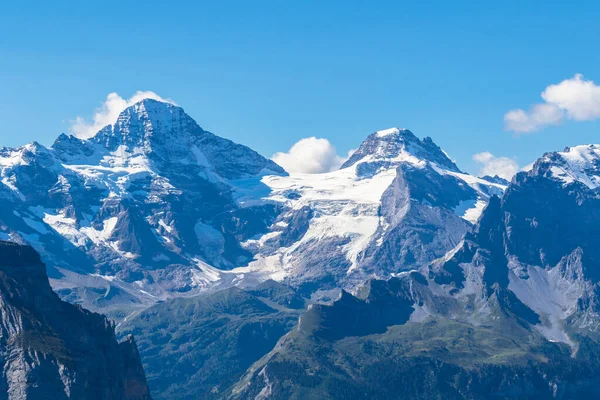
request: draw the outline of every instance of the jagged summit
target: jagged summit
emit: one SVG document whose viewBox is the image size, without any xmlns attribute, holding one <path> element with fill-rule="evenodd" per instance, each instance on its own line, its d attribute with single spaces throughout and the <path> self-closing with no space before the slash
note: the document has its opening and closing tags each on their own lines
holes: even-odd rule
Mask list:
<svg viewBox="0 0 600 400">
<path fill-rule="evenodd" d="M 104 127 L 88 140 L 82 139 L 72 135 L 61 133 L 55 141 L 52 147 L 60 149 L 67 143 L 74 144 L 88 142 L 103 144 L 108 148 L 113 148 L 121 144 L 137 146 L 142 145 L 154 134 L 164 133 L 170 130 L 165 128 L 175 127 L 176 123 L 184 120 L 191 125 L 198 125 L 185 112 L 182 108 L 171 103 L 146 98 L 128 107 L 121 112 L 115 122 Z M 201 133 L 201 128 L 197 127 Z"/>
<path fill-rule="evenodd" d="M 182 108 L 172 104 L 146 99 L 124 110 L 112 125 L 105 127 L 88 140 L 61 133 L 50 149 L 34 143 L 14 149 L 0 149 L 0 239 L 31 244 L 51 269 L 65 271 L 52 276 L 61 278 L 54 285 L 64 298 L 119 317 L 171 293 L 189 293 L 202 289 L 218 277 L 214 271 L 207 275 L 196 267 L 200 260 L 213 268 L 230 269 L 249 261 L 253 255 L 240 244 L 265 231 L 277 213 L 273 206 L 264 202 L 253 192 L 249 202 L 240 202 L 241 193 L 251 185 L 264 193 L 262 176 L 287 176 L 283 168 L 249 148 L 203 130 Z M 147 281 L 149 286 L 165 285 L 148 296 L 131 283 L 135 281 Z M 79 290 L 83 281 L 91 290 Z M 90 272 L 98 272 L 101 276 L 88 277 Z M 108 286 L 111 295 L 104 295 Z M 117 274 L 121 280 L 112 279 Z"/>
<path fill-rule="evenodd" d="M 160 299 L 193 294 L 233 284 L 243 277 L 244 285 L 269 279 L 286 280 L 293 285 L 319 288 L 320 282 L 352 288 L 369 276 L 384 276 L 416 267 L 443 255 L 457 244 L 468 227 L 476 220 L 491 194 L 502 191 L 504 187 L 462 173 L 430 138 L 418 139 L 410 130 L 393 128 L 370 135 L 343 169 L 323 174 L 288 175 L 281 167 L 251 149 L 203 130 L 180 106 L 148 99 L 126 108 L 115 121 L 87 140 L 60 134 L 51 149 L 38 149 L 28 161 L 12 150 L 0 155 L 1 199 L 5 199 L 4 212 L 0 212 L 0 237 L 31 244 L 42 254 L 42 259 L 57 271 L 53 284 L 62 297 L 121 318 Z"/>
<path fill-rule="evenodd" d="M 144 99 L 122 111 L 114 124 L 105 127 L 89 140 L 98 143 L 103 144 L 109 149 L 113 150 L 122 145 L 131 150 L 137 147 L 149 149 L 152 145 L 168 143 L 172 146 L 182 147 L 186 146 L 197 136 L 203 135 L 204 131 L 182 108 L 169 103 L 148 99 Z"/>
<path fill-rule="evenodd" d="M 354 153 L 341 167 L 343 169 L 361 162 L 382 162 L 391 163 L 408 162 L 414 164 L 418 164 L 422 161 L 427 161 L 432 162 L 442 167 L 457 172 L 461 172 L 458 168 L 436 144 L 428 137 L 421 140 L 408 129 L 391 128 L 372 133 L 367 138 Z"/>
<path fill-rule="evenodd" d="M 563 185 L 567 185 L 578 182 L 586 186 L 590 189 L 597 189 L 600 185 L 600 144 L 589 144 L 565 148 L 563 152 L 555 152 L 547 153 L 535 162 L 532 170 L 527 173 L 532 176 L 539 176 L 550 177 L 562 181 Z"/>
<path fill-rule="evenodd" d="M 196 167 L 214 172 L 221 178 L 232 179 L 266 173 L 285 175 L 283 168 L 247 147 L 222 138 L 202 129 L 182 108 L 173 104 L 150 99 L 144 99 L 123 110 L 114 124 L 105 126 L 96 135 L 86 140 L 62 134 L 58 137 L 52 147 L 64 162 L 82 164 L 100 164 L 107 167 L 131 167 L 167 171 L 173 170 L 174 165 Z"/>
</svg>

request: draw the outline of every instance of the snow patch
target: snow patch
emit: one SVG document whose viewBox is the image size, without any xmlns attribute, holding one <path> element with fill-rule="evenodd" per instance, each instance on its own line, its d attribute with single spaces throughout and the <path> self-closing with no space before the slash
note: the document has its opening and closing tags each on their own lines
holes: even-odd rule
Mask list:
<svg viewBox="0 0 600 400">
<path fill-rule="evenodd" d="M 394 127 L 395 128 L 391 128 L 383 130 L 377 131 L 376 134 L 379 137 L 384 137 L 397 134 L 401 131 L 399 129 Z"/>
<path fill-rule="evenodd" d="M 469 222 L 475 224 L 478 220 L 486 205 L 487 205 L 487 201 L 483 200 L 481 197 L 476 200 L 471 200 L 461 201 L 458 206 L 454 210 L 455 214 L 459 216 Z"/>
<path fill-rule="evenodd" d="M 79 247 L 85 245 L 88 237 L 77 229 L 77 223 L 75 219 L 66 217 L 64 213 L 56 214 L 52 214 L 46 211 L 42 213 L 44 222 L 74 245 Z"/>
<path fill-rule="evenodd" d="M 92 227 L 87 227 L 81 228 L 81 232 L 87 235 L 90 240 L 96 244 L 100 244 L 106 242 L 112 233 L 118 221 L 118 217 L 112 217 L 103 221 L 103 230 L 97 230 Z"/>
<path fill-rule="evenodd" d="M 563 152 L 553 153 L 560 157 L 564 162 L 560 164 L 554 164 L 550 169 L 552 176 L 564 182 L 564 186 L 576 181 L 581 182 L 589 188 L 594 189 L 600 187 L 600 145 L 595 144 L 593 145 L 584 145 L 568 148 Z M 549 160 L 547 155 L 544 159 Z"/>
<path fill-rule="evenodd" d="M 173 228 L 165 223 L 165 221 L 161 219 L 158 223 L 162 227 L 169 233 L 171 233 Z"/>
</svg>

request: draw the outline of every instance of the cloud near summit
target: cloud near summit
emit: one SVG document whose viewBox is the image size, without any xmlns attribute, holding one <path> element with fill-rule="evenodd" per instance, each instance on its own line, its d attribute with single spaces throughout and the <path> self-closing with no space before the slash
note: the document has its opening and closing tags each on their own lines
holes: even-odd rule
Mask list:
<svg viewBox="0 0 600 400">
<path fill-rule="evenodd" d="M 349 157 L 355 150 L 351 150 L 346 157 L 338 155 L 335 148 L 326 138 L 307 137 L 300 140 L 291 147 L 288 152 L 277 152 L 270 158 L 281 166 L 287 171 L 291 173 L 320 173 L 329 172 L 338 169 Z"/>
<path fill-rule="evenodd" d="M 125 99 L 115 92 L 109 93 L 106 99 L 96 110 L 91 120 L 87 120 L 83 117 L 79 116 L 71 121 L 70 132 L 80 138 L 88 138 L 93 136 L 101 129 L 107 125 L 112 124 L 116 121 L 120 113 L 128 107 L 144 99 L 148 98 L 169 103 L 177 104 L 170 99 L 166 99 L 151 91 L 137 91 L 134 95 L 127 99 Z"/>
<path fill-rule="evenodd" d="M 481 165 L 479 176 L 489 176 L 494 177 L 496 175 L 509 181 L 519 170 L 519 164 L 514 160 L 507 157 L 497 157 L 489 152 L 482 152 L 472 155 L 473 160 Z"/>
<path fill-rule="evenodd" d="M 504 115 L 504 129 L 518 133 L 529 133 L 541 130 L 545 127 L 562 123 L 566 119 L 581 121 L 587 121 L 600 119 L 600 87 L 590 80 L 585 80 L 581 74 L 576 74 L 573 78 L 567 79 L 557 84 L 549 85 L 541 94 L 544 103 L 533 104 L 529 110 L 517 109 L 511 110 Z"/>
</svg>

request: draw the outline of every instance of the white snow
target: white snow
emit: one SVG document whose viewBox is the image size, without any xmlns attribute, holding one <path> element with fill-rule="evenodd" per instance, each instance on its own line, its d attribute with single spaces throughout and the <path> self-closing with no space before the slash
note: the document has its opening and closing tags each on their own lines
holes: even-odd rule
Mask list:
<svg viewBox="0 0 600 400">
<path fill-rule="evenodd" d="M 487 204 L 487 201 L 482 199 L 481 197 L 476 200 L 472 200 L 462 201 L 454 210 L 457 215 L 470 222 L 474 224 L 477 222 L 483 210 Z"/>
<path fill-rule="evenodd" d="M 107 142 L 101 143 L 91 140 L 84 143 L 84 151 L 80 153 L 77 141 L 73 150 L 54 158 L 53 172 L 59 177 L 51 190 L 67 192 L 79 190 L 78 180 L 82 178 L 85 187 L 102 194 L 103 209 L 110 209 L 115 200 L 131 198 L 149 203 L 168 202 L 163 193 L 182 193 L 165 178 L 159 175 L 160 157 L 171 157 L 200 173 L 199 179 L 218 180 L 224 190 L 230 189 L 237 204 L 245 207 L 275 203 L 286 209 L 280 219 L 306 207 L 311 209 L 312 216 L 304 235 L 287 248 L 271 249 L 267 242 L 295 227 L 285 219 L 272 225 L 269 232 L 246 241 L 243 246 L 264 249 L 251 264 L 221 272 L 204 261 L 219 265 L 224 249 L 224 233 L 201 221 L 196 221 L 194 229 L 202 249 L 203 264 L 197 267 L 190 265 L 185 266 L 183 275 L 199 287 L 216 281 L 237 284 L 271 278 L 281 281 L 293 268 L 302 249 L 323 242 L 340 243 L 339 250 L 349 262 L 348 273 L 357 268 L 363 251 L 385 231 L 387 223 L 380 214 L 381 198 L 396 176 L 396 167 L 404 163 L 422 169 L 429 163 L 416 155 L 425 149 L 409 143 L 412 136 L 397 128 L 384 129 L 371 136 L 380 145 L 359 162 L 385 161 L 371 165 L 382 167 L 371 176 L 358 176 L 356 170 L 358 163 L 348 168 L 323 174 L 298 174 L 284 177 L 271 175 L 251 176 L 242 175 L 239 179 L 227 180 L 216 173 L 211 164 L 218 165 L 220 161 L 210 146 L 197 145 L 185 127 L 174 125 L 178 116 L 169 111 L 148 119 L 154 110 L 147 110 L 146 104 L 140 103 L 120 117 L 113 127 L 101 132 L 96 138 Z M 25 223 L 39 233 L 29 237 L 38 241 L 41 235 L 55 231 L 77 246 L 91 250 L 95 246 L 113 250 L 122 258 L 132 259 L 137 256 L 119 249 L 120 243 L 111 239 L 118 221 L 116 216 L 103 220 L 101 229 L 96 229 L 89 224 L 96 217 L 100 202 L 95 201 L 91 212 L 74 204 L 83 220 L 67 217 L 74 210 L 48 209 L 35 210 L 37 218 L 24 217 Z M 0 150 L 1 181 L 18 194 L 10 168 L 28 162 L 30 152 L 46 151 L 50 157 L 54 157 L 52 151 L 35 144 L 15 150 Z M 177 239 L 174 223 L 152 214 L 149 221 L 163 245 L 171 251 L 177 251 L 174 243 Z M 465 219 L 475 221 L 484 205 L 483 200 L 455 209 Z M 474 187 L 490 183 L 439 168 L 439 173 L 453 174 Z M 167 261 L 168 256 L 157 250 L 154 261 Z M 166 143 L 151 141 L 160 134 L 169 135 Z M 151 180 L 151 187 L 143 191 L 138 183 Z M 156 294 L 150 286 L 145 289 Z M 404 211 L 410 208 L 408 200 Z M 188 259 L 194 255 L 184 254 Z M 262 172 L 268 173 L 268 166 Z"/>
<path fill-rule="evenodd" d="M 44 222 L 51 226 L 69 225 L 70 226 L 75 225 L 76 222 L 74 218 L 68 218 L 63 215 L 64 214 L 60 214 L 52 215 L 54 214 L 45 213 L 44 216 Z"/>
<path fill-rule="evenodd" d="M 211 226 L 203 223 L 202 221 L 199 221 L 195 224 L 194 229 L 198 239 L 199 243 L 204 246 L 214 246 L 215 243 L 223 243 L 224 241 L 223 235 L 217 230 Z"/>
<path fill-rule="evenodd" d="M 53 214 L 48 211 L 43 211 L 43 219 L 45 223 L 76 246 L 84 246 L 88 238 L 86 235 L 77 229 L 77 224 L 75 219 L 65 217 L 64 212 L 59 214 Z"/>
<path fill-rule="evenodd" d="M 165 223 L 165 221 L 161 219 L 160 221 L 159 219 L 159 225 L 165 229 L 168 233 L 171 233 L 173 228 Z"/>
<path fill-rule="evenodd" d="M 270 269 L 274 260 L 280 270 L 291 266 L 285 262 L 298 247 L 305 243 L 329 237 L 344 237 L 350 239 L 343 249 L 352 266 L 350 270 L 356 268 L 358 255 L 365 249 L 379 226 L 379 207 L 382 194 L 391 184 L 397 173 L 393 167 L 382 171 L 370 179 L 358 179 L 356 175 L 356 166 L 344 169 L 322 174 L 293 174 L 287 177 L 275 176 L 266 176 L 261 181 L 272 190 L 268 200 L 285 203 L 293 210 L 299 210 L 306 206 L 313 210 L 314 216 L 304 237 L 289 248 L 284 248 L 277 250 L 282 257 L 269 257 Z M 274 236 L 273 231 L 258 239 L 259 244 Z M 290 200 L 286 194 L 293 192 L 300 198 Z M 251 266 L 262 263 L 262 261 L 254 261 Z"/>
<path fill-rule="evenodd" d="M 445 175 L 450 175 L 455 177 L 463 181 L 468 185 L 481 194 L 485 197 L 485 194 L 482 190 L 484 187 L 496 189 L 497 194 L 503 193 L 507 186 L 501 184 L 490 182 L 480 178 L 467 174 L 444 169 L 434 164 L 430 164 L 433 169 L 440 174 Z"/>
<path fill-rule="evenodd" d="M 197 164 L 205 167 L 210 168 L 211 167 L 209 162 L 204 153 L 195 145 L 194 144 L 191 148 L 192 152 L 194 155 L 196 159 Z"/>
<path fill-rule="evenodd" d="M 246 242 L 241 243 L 242 247 L 247 248 L 251 248 L 255 246 L 261 247 L 264 246 L 267 241 L 280 235 L 281 235 L 282 231 L 272 231 L 265 234 L 261 235 L 256 239 L 251 239 L 244 241 Z"/>
<path fill-rule="evenodd" d="M 550 169 L 552 176 L 564 182 L 564 186 L 577 181 L 582 183 L 592 190 L 600 187 L 600 145 L 595 144 L 593 145 L 584 145 L 572 147 L 563 152 L 555 153 L 565 162 L 561 165 L 553 165 Z"/>
<path fill-rule="evenodd" d="M 7 148 L 0 149 L 0 167 L 13 167 L 19 165 L 28 165 L 23 156 L 25 152 L 32 148 L 30 143 L 30 145 L 24 146 L 17 148 L 13 149 Z"/>
<path fill-rule="evenodd" d="M 360 256 L 374 239 L 380 246 L 387 227 L 386 221 L 379 215 L 382 195 L 392 183 L 397 174 L 396 167 L 401 164 L 409 164 L 416 168 L 423 168 L 429 165 L 440 175 L 452 175 L 474 189 L 479 195 L 478 199 L 461 204 L 454 210 L 458 215 L 472 223 L 476 222 L 485 206 L 490 190 L 499 194 L 505 190 L 505 186 L 493 183 L 462 173 L 448 170 L 415 156 L 409 149 L 402 148 L 391 156 L 383 146 L 374 150 L 350 167 L 328 173 L 316 174 L 292 174 L 288 176 L 264 176 L 260 182 L 247 181 L 236 182 L 240 199 L 251 198 L 256 202 L 257 195 L 262 195 L 262 201 L 283 203 L 293 213 L 306 207 L 312 210 L 313 216 L 306 232 L 302 238 L 286 248 L 280 248 L 263 254 L 259 252 L 256 259 L 248 265 L 252 268 L 257 267 L 279 271 L 277 276 L 284 276 L 293 270 L 297 252 L 329 238 L 340 238 L 348 242 L 342 246 L 341 250 L 350 264 L 347 274 L 359 268 Z M 373 177 L 364 178 L 357 175 L 357 166 L 363 162 L 386 161 Z M 246 246 L 261 246 L 275 235 L 270 232 L 261 237 L 245 242 Z M 377 132 L 377 136 L 382 137 L 401 133 L 399 129 L 392 128 Z M 278 223 L 270 228 L 279 231 L 288 227 Z M 400 219 L 402 210 L 398 210 Z M 404 209 L 408 210 L 409 202 Z M 265 187 L 271 190 L 265 192 Z M 381 235 L 378 239 L 375 235 Z"/>
<path fill-rule="evenodd" d="M 94 274 L 90 274 L 90 276 L 98 277 L 108 281 L 110 282 L 114 282 L 114 281 L 118 280 L 118 278 L 114 276 L 104 275 L 99 274 L 95 273 Z"/>
<path fill-rule="evenodd" d="M 1 173 L 1 182 L 17 195 L 18 198 L 23 201 L 26 200 L 24 196 L 15 185 L 16 179 L 14 175 L 10 177 L 6 176 L 6 171 L 4 168 Z"/>
<path fill-rule="evenodd" d="M 169 261 L 170 259 L 169 257 L 164 254 L 159 254 L 157 255 L 152 257 L 152 260 L 155 261 Z"/>
<path fill-rule="evenodd" d="M 396 175 L 395 169 L 384 170 L 370 179 L 357 179 L 355 166 L 323 174 L 293 174 L 289 176 L 266 176 L 262 180 L 272 191 L 271 199 L 283 202 L 293 202 L 296 207 L 309 203 L 313 203 L 321 201 L 324 203 L 333 201 L 338 203 L 332 205 L 324 204 L 320 206 L 332 209 L 341 207 L 340 202 L 349 201 L 370 204 L 378 204 L 382 194 L 391 183 Z M 285 192 L 294 191 L 301 195 L 301 199 L 291 201 L 284 196 Z"/>
<path fill-rule="evenodd" d="M 86 186 L 94 186 L 109 191 L 109 197 L 131 197 L 134 193 L 129 191 L 130 183 L 137 180 L 152 179 L 154 188 L 161 188 L 166 191 L 173 189 L 167 179 L 159 176 L 151 169 L 150 162 L 141 149 L 135 148 L 133 152 L 138 152 L 139 154 L 128 152 L 124 146 L 119 146 L 117 150 L 111 153 L 105 154 L 98 164 L 62 164 L 63 168 L 79 175 L 84 179 Z M 148 195 L 148 193 L 137 192 L 138 195 Z"/>
<path fill-rule="evenodd" d="M 476 201 L 471 200 L 462 202 L 454 209 L 455 213 L 471 223 L 476 223 L 487 203 L 487 198 L 489 197 L 488 190 L 493 194 L 500 195 L 506 190 L 506 186 L 498 183 L 493 183 L 471 175 L 444 169 L 435 164 L 429 164 L 433 169 L 440 174 L 445 175 L 449 175 L 459 179 L 472 188 L 480 195 Z"/>
<path fill-rule="evenodd" d="M 38 145 L 30 144 L 15 149 L 7 148 L 0 148 L 0 181 L 22 200 L 26 199 L 16 186 L 16 177 L 12 172 L 13 168 L 22 165 L 28 165 L 28 163 L 25 159 L 24 155 L 28 152 L 35 152 Z"/>
<path fill-rule="evenodd" d="M 97 230 L 92 227 L 85 227 L 79 230 L 88 236 L 90 240 L 96 244 L 100 244 L 106 242 L 112 233 L 118 221 L 118 217 L 112 217 L 103 221 L 103 230 Z"/>
<path fill-rule="evenodd" d="M 198 287 L 205 287 L 211 283 L 215 282 L 221 279 L 221 273 L 223 272 L 215 268 L 201 260 L 197 258 L 193 259 L 196 263 L 196 268 L 192 268 L 190 271 L 192 275 L 192 282 L 194 286 Z"/>
<path fill-rule="evenodd" d="M 571 175 L 570 171 L 567 170 L 563 168 L 555 166 L 551 166 L 550 170 L 553 176 L 561 179 L 565 184 L 566 185 L 576 181 L 576 179 Z"/>
<path fill-rule="evenodd" d="M 396 134 L 398 134 L 400 130 L 399 129 L 394 127 L 395 128 L 391 128 L 383 130 L 377 131 L 376 134 L 379 137 L 384 137 Z"/>
<path fill-rule="evenodd" d="M 200 221 L 195 224 L 194 229 L 198 242 L 202 247 L 204 253 L 210 261 L 219 257 L 223 253 L 224 249 L 225 240 L 221 232 L 220 232 L 211 226 Z"/>
</svg>

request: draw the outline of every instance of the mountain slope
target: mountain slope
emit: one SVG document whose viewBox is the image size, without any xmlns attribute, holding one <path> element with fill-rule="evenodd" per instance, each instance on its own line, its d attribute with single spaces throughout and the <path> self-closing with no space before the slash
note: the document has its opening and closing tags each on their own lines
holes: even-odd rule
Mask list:
<svg viewBox="0 0 600 400">
<path fill-rule="evenodd" d="M 245 291 L 234 287 L 217 293 L 200 295 L 192 298 L 170 300 L 152 307 L 121 324 L 118 329 L 121 335 L 133 334 L 137 339 L 154 399 L 219 398 L 225 389 L 237 381 L 250 365 L 272 349 L 281 336 L 293 328 L 306 301 L 289 288 L 272 281 L 268 281 L 256 287 Z"/>
<path fill-rule="evenodd" d="M 598 249 L 600 158 L 599 146 L 589 145 L 546 154 L 536 162 L 530 171 L 516 174 L 501 199 L 493 195 L 476 224 L 459 244 L 443 257 L 415 271 L 401 274 L 387 281 L 372 281 L 354 297 L 345 293 L 331 306 L 316 305 L 302 315 L 296 328 L 281 339 L 277 346 L 249 369 L 244 377 L 228 393 L 228 398 L 387 398 L 401 396 L 412 398 L 558 398 L 562 399 L 595 398 L 600 394 L 598 351 Z"/>
<path fill-rule="evenodd" d="M 3 149 L 0 153 L 1 176 L 0 201 L 6 206 L 0 214 L 2 238 L 30 244 L 36 248 L 49 266 L 53 285 L 63 297 L 121 318 L 135 310 L 147 307 L 160 299 L 202 291 L 219 277 L 219 270 L 226 271 L 250 261 L 253 255 L 240 246 L 240 242 L 266 229 L 277 213 L 272 204 L 243 205 L 236 200 L 235 181 L 249 179 L 258 182 L 264 174 L 286 174 L 282 168 L 247 148 L 202 130 L 180 107 L 147 99 L 124 110 L 114 125 L 107 126 L 87 141 L 61 134 L 50 150 L 36 143 L 16 149 Z"/>
<path fill-rule="evenodd" d="M 501 199 L 494 199 L 487 208 L 477 230 L 467 236 L 461 248 L 447 261 L 434 268 L 432 275 L 450 291 L 455 291 L 458 296 L 497 285 L 514 293 L 517 299 L 540 315 L 541 323 L 537 328 L 549 339 L 564 342 L 575 346 L 579 335 L 595 336 L 598 325 L 598 300 L 600 272 L 599 266 L 600 254 L 596 241 L 600 234 L 600 198 L 596 183 L 600 177 L 600 153 L 596 145 L 574 147 L 563 152 L 549 153 L 538 160 L 530 171 L 517 174 Z"/>
<path fill-rule="evenodd" d="M 39 257 L 32 248 L 6 242 L 0 242 L 0 308 L 2 315 L 0 326 L 0 355 L 3 371 L 0 383 L 0 398 L 13 399 L 151 399 L 137 349 L 132 337 L 119 344 L 115 337 L 114 328 L 106 318 L 61 301 L 51 288 Z"/>
<path fill-rule="evenodd" d="M 592 398 L 600 393 L 600 380 L 597 374 L 600 364 L 592 357 L 577 356 L 573 358 L 567 345 L 549 342 L 539 333 L 519 324 L 512 325 L 506 320 L 499 324 L 474 324 L 438 315 L 421 319 L 418 309 L 429 302 L 421 296 L 430 291 L 426 278 L 416 272 L 386 281 L 371 281 L 359 299 L 346 293 L 330 306 L 314 306 L 302 316 L 296 328 L 280 340 L 273 350 L 250 368 L 244 377 L 227 392 L 226 398 L 245 399 L 285 398 L 296 399 L 378 399 L 395 398 L 428 399 L 432 398 L 471 399 L 513 398 L 528 399 L 558 398 Z M 592 349 L 599 350 L 595 343 Z"/>
<path fill-rule="evenodd" d="M 146 99 L 124 110 L 115 122 L 87 140 L 61 134 L 50 149 L 34 143 L 18 149 L 0 149 L 0 238 L 29 244 L 38 250 L 48 266 L 51 283 L 62 298 L 121 320 L 165 299 L 221 290 L 233 286 L 248 287 L 270 279 L 285 282 L 316 298 L 324 298 L 336 287 L 354 290 L 371 277 L 386 278 L 427 264 L 456 246 L 471 224 L 476 220 L 490 195 L 501 193 L 505 186 L 464 174 L 429 137 L 421 140 L 407 130 L 391 129 L 371 134 L 339 171 L 323 174 L 289 176 L 283 169 L 250 149 L 203 130 L 179 106 Z"/>
<path fill-rule="evenodd" d="M 310 291 L 316 288 L 326 289 L 340 285 L 349 289 L 355 288 L 371 277 L 389 277 L 396 273 L 420 267 L 443 255 L 458 244 L 471 224 L 476 221 L 490 195 L 501 193 L 505 186 L 476 178 L 461 172 L 457 167 L 430 138 L 420 140 L 410 131 L 393 128 L 371 134 L 343 166 L 339 171 L 323 174 L 280 176 L 267 176 L 261 181 L 272 189 L 268 199 L 281 205 L 282 211 L 268 233 L 252 241 L 245 242 L 247 247 L 258 254 L 248 267 L 260 270 L 274 270 L 277 278 Z"/>
</svg>

